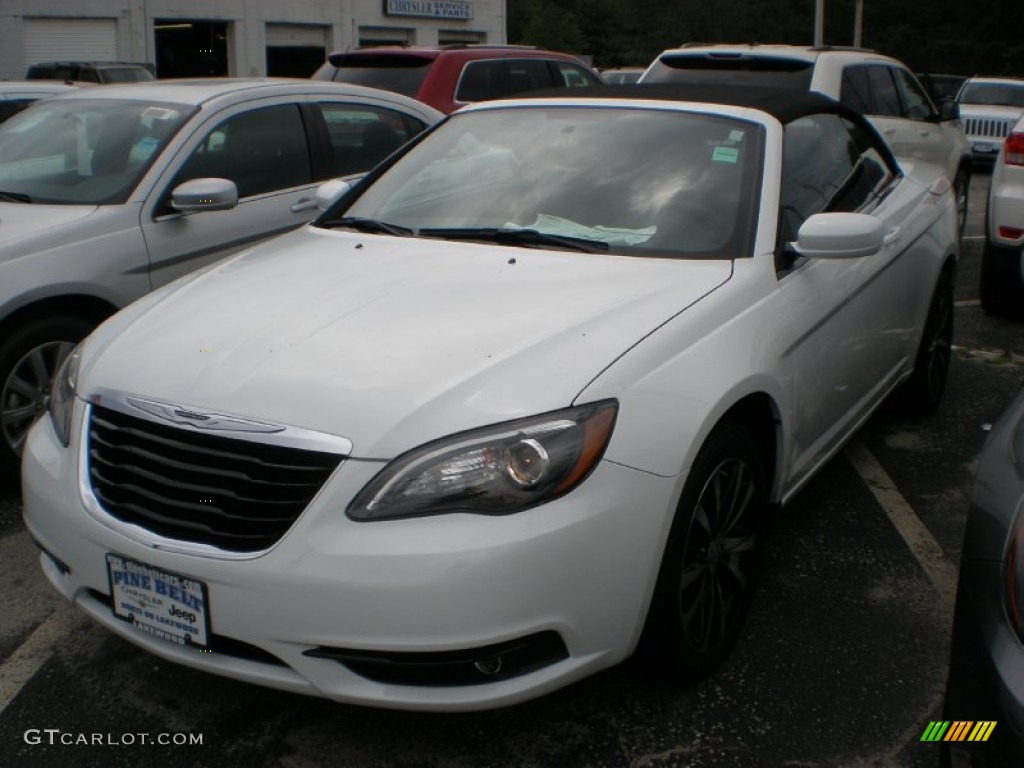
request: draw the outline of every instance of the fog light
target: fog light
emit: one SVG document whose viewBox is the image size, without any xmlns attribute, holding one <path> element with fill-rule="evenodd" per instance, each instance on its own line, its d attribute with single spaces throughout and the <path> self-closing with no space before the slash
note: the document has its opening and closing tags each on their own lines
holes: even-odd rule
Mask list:
<svg viewBox="0 0 1024 768">
<path fill-rule="evenodd" d="M 546 475 L 550 462 L 547 451 L 536 439 L 524 439 L 507 448 L 505 457 L 507 474 L 519 487 L 528 488 L 540 482 Z"/>
<path fill-rule="evenodd" d="M 482 674 L 489 676 L 493 676 L 498 674 L 502 671 L 503 663 L 501 656 L 492 657 L 492 658 L 476 661 L 473 666 Z"/>
</svg>

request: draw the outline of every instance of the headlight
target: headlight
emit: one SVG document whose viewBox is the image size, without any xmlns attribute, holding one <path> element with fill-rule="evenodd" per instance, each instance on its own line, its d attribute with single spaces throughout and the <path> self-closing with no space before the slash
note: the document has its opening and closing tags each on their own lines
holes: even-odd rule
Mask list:
<svg viewBox="0 0 1024 768">
<path fill-rule="evenodd" d="M 421 446 L 390 462 L 353 500 L 346 513 L 355 520 L 375 520 L 459 512 L 499 515 L 516 512 L 567 493 L 584 480 L 603 455 L 616 418 L 617 402 L 604 401 L 466 432 Z"/>
<path fill-rule="evenodd" d="M 49 416 L 54 429 L 58 437 L 65 446 L 69 445 L 71 421 L 74 399 L 77 388 L 77 379 L 81 355 L 81 346 L 76 346 L 60 366 L 56 374 L 52 385 L 49 406 Z"/>
</svg>

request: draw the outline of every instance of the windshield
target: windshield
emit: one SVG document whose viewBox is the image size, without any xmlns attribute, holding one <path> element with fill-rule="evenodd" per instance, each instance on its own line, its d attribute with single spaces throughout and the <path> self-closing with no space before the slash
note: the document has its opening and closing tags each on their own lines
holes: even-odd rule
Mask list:
<svg viewBox="0 0 1024 768">
<path fill-rule="evenodd" d="M 768 56 L 754 56 L 722 54 L 718 55 L 663 55 L 642 78 L 644 83 L 678 83 L 753 86 L 767 86 L 799 91 L 809 90 L 813 71 L 813 63 L 808 61 Z"/>
<path fill-rule="evenodd" d="M 358 85 L 382 89 L 412 97 L 416 96 L 434 59 L 409 55 L 377 54 L 349 54 L 344 56 L 334 55 L 329 62 L 338 68 L 333 75 L 333 80 Z"/>
<path fill-rule="evenodd" d="M 732 258 L 749 254 L 758 193 L 762 148 L 761 128 L 755 123 L 668 110 L 591 107 L 536 107 L 463 112 L 443 124 L 367 187 L 347 209 L 330 211 L 322 226 L 358 219 L 364 230 L 369 220 L 404 229 L 415 235 L 547 247 L 577 241 L 600 245 L 592 249 L 632 255 Z M 522 236 L 526 231 L 552 237 Z"/>
<path fill-rule="evenodd" d="M 116 100 L 82 100 L 41 102 L 0 125 L 0 191 L 30 202 L 66 204 L 110 204 L 123 202 L 155 158 L 193 110 L 191 106 Z"/>
<path fill-rule="evenodd" d="M 1024 81 L 1019 85 L 996 83 L 973 82 L 965 85 L 959 101 L 963 104 L 995 105 L 1024 108 Z"/>
<path fill-rule="evenodd" d="M 153 74 L 143 67 L 105 67 L 100 70 L 101 78 L 104 83 L 145 82 L 155 80 Z"/>
</svg>

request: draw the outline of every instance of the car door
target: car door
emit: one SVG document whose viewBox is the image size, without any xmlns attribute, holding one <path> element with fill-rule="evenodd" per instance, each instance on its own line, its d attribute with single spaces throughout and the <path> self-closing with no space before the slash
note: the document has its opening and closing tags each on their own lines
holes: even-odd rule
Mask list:
<svg viewBox="0 0 1024 768">
<path fill-rule="evenodd" d="M 902 179 L 874 138 L 858 126 L 834 114 L 808 116 L 786 126 L 781 197 L 780 253 L 785 251 L 785 243 L 795 240 L 801 224 L 815 212 L 865 212 L 881 220 L 887 238 L 881 252 L 866 257 L 845 259 L 800 259 L 780 264 L 779 294 L 792 327 L 785 332 L 796 341 L 786 353 L 792 373 L 794 450 L 791 480 L 795 485 L 825 459 L 873 407 L 911 362 L 915 324 L 931 286 L 923 286 L 913 258 L 913 246 L 926 222 L 917 213 L 922 190 Z"/>
<path fill-rule="evenodd" d="M 909 144 L 906 155 L 944 167 L 951 181 L 955 176 L 962 156 L 966 150 L 966 142 L 961 128 L 955 120 L 941 121 L 938 112 L 923 87 L 910 71 L 898 66 L 893 66 L 892 71 L 900 96 L 903 124 L 896 129 L 900 136 L 900 142 Z"/>
<path fill-rule="evenodd" d="M 316 213 L 313 198 L 316 183 L 312 165 L 308 133 L 298 99 L 252 102 L 227 108 L 204 121 L 168 167 L 142 209 L 141 224 L 150 257 L 151 282 L 155 288 L 197 268 L 271 236 L 291 230 L 309 220 Z M 234 209 L 183 215 L 170 208 L 171 191 L 184 181 L 203 177 L 226 178 L 236 183 L 240 200 Z"/>
<path fill-rule="evenodd" d="M 906 134 L 899 91 L 890 67 L 882 63 L 849 65 L 844 68 L 841 81 L 840 100 L 844 105 L 867 116 L 898 157 L 905 157 L 911 148 Z"/>
</svg>

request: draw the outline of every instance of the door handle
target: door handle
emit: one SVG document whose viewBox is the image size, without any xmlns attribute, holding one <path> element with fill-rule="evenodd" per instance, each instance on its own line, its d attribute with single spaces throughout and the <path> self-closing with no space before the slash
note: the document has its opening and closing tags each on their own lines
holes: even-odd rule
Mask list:
<svg viewBox="0 0 1024 768">
<path fill-rule="evenodd" d="M 299 199 L 296 203 L 290 206 L 290 210 L 293 212 L 300 212 L 312 209 L 316 207 L 316 199 L 311 197 L 304 197 Z"/>
<path fill-rule="evenodd" d="M 883 246 L 892 246 L 898 243 L 902 236 L 902 232 L 898 226 L 883 237 Z"/>
<path fill-rule="evenodd" d="M 892 136 L 896 134 L 896 129 L 894 128 L 888 128 L 890 129 L 885 129 L 883 130 L 883 134 L 887 136 Z"/>
</svg>

